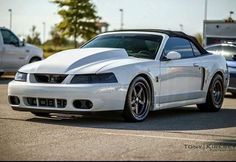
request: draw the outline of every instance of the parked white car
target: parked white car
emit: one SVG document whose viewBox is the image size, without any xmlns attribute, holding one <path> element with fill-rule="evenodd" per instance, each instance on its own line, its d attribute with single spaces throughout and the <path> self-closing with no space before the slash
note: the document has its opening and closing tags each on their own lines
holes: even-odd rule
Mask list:
<svg viewBox="0 0 236 162">
<path fill-rule="evenodd" d="M 0 27 L 0 76 L 5 72 L 15 72 L 21 67 L 26 64 L 41 60 L 43 59 L 43 50 L 33 45 L 25 43 L 24 41 L 20 41 L 18 37 L 12 32 L 8 29 Z"/>
<path fill-rule="evenodd" d="M 99 35 L 95 38 L 87 43 L 79 49 L 69 50 L 58 53 L 42 61 L 30 64 L 21 68 L 15 76 L 15 80 L 9 83 L 8 89 L 9 103 L 14 110 L 25 111 L 31 112 L 39 116 L 48 115 L 53 112 L 62 113 L 86 113 L 90 112 L 119 110 L 123 112 L 124 118 L 129 121 L 141 121 L 145 119 L 150 111 L 174 107 L 196 104 L 201 111 L 208 111 L 215 112 L 220 110 L 223 102 L 225 91 L 228 85 L 228 72 L 225 58 L 222 56 L 210 54 L 200 46 L 194 38 L 183 33 L 177 32 L 158 30 L 134 30 L 132 31 L 124 31 L 110 32 Z"/>
</svg>

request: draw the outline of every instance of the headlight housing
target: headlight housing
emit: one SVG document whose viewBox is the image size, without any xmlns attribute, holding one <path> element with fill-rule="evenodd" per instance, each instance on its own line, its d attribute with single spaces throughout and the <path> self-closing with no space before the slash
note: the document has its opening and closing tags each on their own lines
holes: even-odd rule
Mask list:
<svg viewBox="0 0 236 162">
<path fill-rule="evenodd" d="M 27 73 L 17 72 L 15 76 L 15 81 L 19 81 L 26 82 L 27 78 Z"/>
<path fill-rule="evenodd" d="M 89 84 L 106 83 L 116 83 L 118 82 L 114 74 L 112 73 L 103 73 L 101 74 L 81 74 L 75 75 L 71 81 L 71 84 Z"/>
</svg>

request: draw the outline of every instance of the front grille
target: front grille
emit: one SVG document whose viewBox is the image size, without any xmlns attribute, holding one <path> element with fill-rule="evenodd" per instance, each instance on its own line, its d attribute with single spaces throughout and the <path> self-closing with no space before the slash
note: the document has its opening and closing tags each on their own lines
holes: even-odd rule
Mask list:
<svg viewBox="0 0 236 162">
<path fill-rule="evenodd" d="M 64 74 L 34 74 L 34 75 L 36 82 L 41 83 L 45 83 L 58 84 L 63 82 L 63 80 L 68 76 Z"/>
<path fill-rule="evenodd" d="M 55 99 L 49 99 L 43 98 L 39 98 L 38 100 L 40 108 L 41 107 L 55 107 Z"/>
<path fill-rule="evenodd" d="M 65 99 L 61 99 L 47 98 L 38 98 L 30 97 L 26 97 L 25 100 L 25 104 L 29 106 L 38 107 L 43 107 L 58 108 L 65 108 L 67 104 L 67 101 Z"/>
</svg>

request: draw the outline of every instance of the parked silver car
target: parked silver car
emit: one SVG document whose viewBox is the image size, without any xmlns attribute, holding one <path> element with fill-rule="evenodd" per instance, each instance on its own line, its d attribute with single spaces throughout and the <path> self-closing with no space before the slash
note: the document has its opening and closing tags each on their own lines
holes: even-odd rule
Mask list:
<svg viewBox="0 0 236 162">
<path fill-rule="evenodd" d="M 11 31 L 9 29 L 3 28 L 0 27 L 0 76 L 5 72 L 15 72 L 21 67 L 26 64 L 41 60 L 43 59 L 43 50 L 33 45 L 25 43 L 24 41 L 20 41 L 18 37 Z"/>
<path fill-rule="evenodd" d="M 236 96 L 236 45 L 232 43 L 233 44 L 216 44 L 209 46 L 205 47 L 206 50 L 210 52 L 215 54 L 222 55 L 225 57 L 227 62 L 228 68 L 230 75 L 230 80 L 228 90 L 228 92 L 230 92 L 234 95 Z"/>
</svg>

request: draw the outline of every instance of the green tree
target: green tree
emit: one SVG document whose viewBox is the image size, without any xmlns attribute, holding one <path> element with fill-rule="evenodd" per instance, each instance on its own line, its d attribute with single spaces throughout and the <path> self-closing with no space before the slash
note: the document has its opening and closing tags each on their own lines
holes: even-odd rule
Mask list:
<svg viewBox="0 0 236 162">
<path fill-rule="evenodd" d="M 66 45 L 68 44 L 68 40 L 64 37 L 60 31 L 58 31 L 57 26 L 56 24 L 54 27 L 53 26 L 50 32 L 51 38 L 52 36 L 51 41 L 53 46 L 54 45 L 55 47 L 59 46 Z"/>
<path fill-rule="evenodd" d="M 29 43 L 37 45 L 41 45 L 40 34 L 40 33 L 36 31 L 36 27 L 34 24 L 30 30 L 31 34 L 27 36 L 26 41 Z"/>
<path fill-rule="evenodd" d="M 60 6 L 61 8 L 58 12 L 58 14 L 62 17 L 62 21 L 59 23 L 57 27 L 63 34 L 64 35 L 68 37 L 73 37 L 75 49 L 77 46 L 77 38 L 80 37 L 86 40 L 87 40 L 96 35 L 98 28 L 96 24 L 97 17 L 96 14 L 95 6 L 89 1 L 91 0 L 52 0 L 52 2 L 58 4 L 59 8 Z"/>
<path fill-rule="evenodd" d="M 229 18 L 224 19 L 226 23 L 227 22 L 230 23 L 230 22 L 233 23 L 234 21 L 232 17 L 227 17 Z"/>
<path fill-rule="evenodd" d="M 197 40 L 199 43 L 199 44 L 203 45 L 203 35 L 200 33 L 195 34 L 194 36 Z"/>
</svg>

